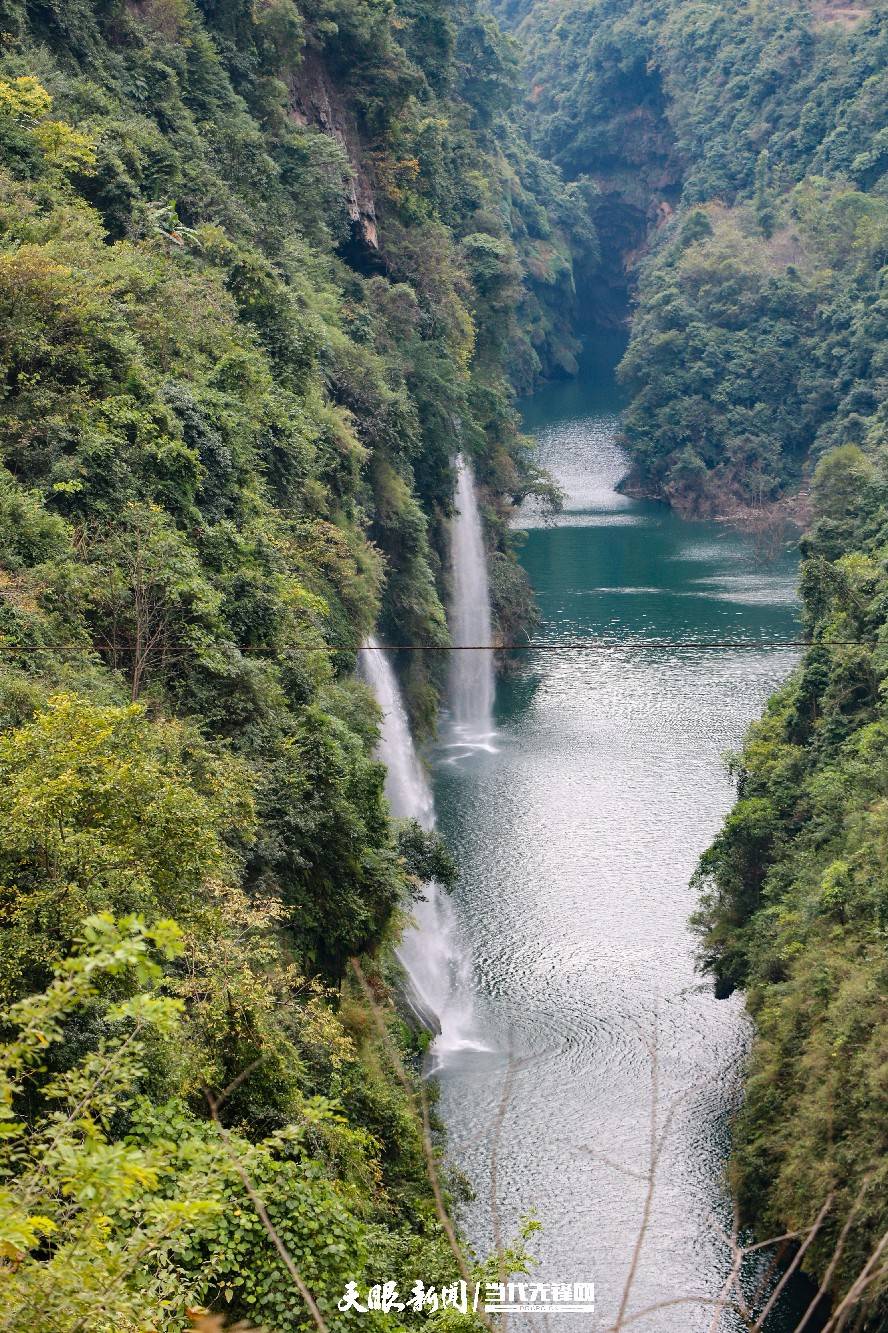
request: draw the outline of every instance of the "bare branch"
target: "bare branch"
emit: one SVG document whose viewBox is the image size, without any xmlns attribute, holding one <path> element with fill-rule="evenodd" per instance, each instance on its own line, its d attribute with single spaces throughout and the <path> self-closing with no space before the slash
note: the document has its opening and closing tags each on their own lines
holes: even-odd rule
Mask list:
<svg viewBox="0 0 888 1333">
<path fill-rule="evenodd" d="M 789 1281 L 800 1265 L 805 1253 L 817 1234 L 823 1221 L 832 1205 L 834 1195 L 830 1194 L 820 1210 L 814 1223 L 804 1240 L 798 1248 L 791 1262 L 776 1285 L 768 1300 L 753 1326 L 753 1333 L 760 1333 L 767 1317 L 776 1304 Z"/>
<path fill-rule="evenodd" d="M 856 1303 L 866 1287 L 879 1276 L 883 1270 L 873 1273 L 875 1266 L 888 1244 L 888 1231 L 882 1237 L 860 1274 L 830 1318 L 822 1333 L 831 1333 L 842 1328 Z"/>
<path fill-rule="evenodd" d="M 659 1017 L 655 1010 L 653 1029 L 649 1048 L 651 1056 L 651 1099 L 649 1149 L 649 1167 L 647 1177 L 647 1186 L 641 1219 L 614 1327 L 617 1332 L 624 1327 L 624 1319 L 649 1224 L 654 1198 L 657 1167 L 664 1139 L 658 1133 L 659 1086 Z"/>
<path fill-rule="evenodd" d="M 647 1306 L 624 1318 L 620 1324 L 609 1325 L 603 1333 L 620 1333 L 620 1329 L 626 1328 L 646 1317 L 661 1310 L 685 1305 L 714 1306 L 720 1311 L 727 1309 L 733 1309 L 739 1313 L 738 1307 L 732 1302 L 721 1298 L 701 1294 L 666 1299 Z"/>
<path fill-rule="evenodd" d="M 743 1261 L 747 1251 L 739 1245 L 739 1211 L 735 1202 L 731 1235 L 727 1234 L 717 1221 L 711 1215 L 708 1219 L 710 1225 L 719 1232 L 732 1253 L 732 1263 L 731 1268 L 720 1293 L 720 1299 L 726 1300 L 732 1287 L 736 1288 L 738 1305 L 747 1327 L 752 1321 L 739 1281 Z M 718 1308 L 714 1311 L 709 1333 L 716 1333 L 723 1309 Z"/>
<path fill-rule="evenodd" d="M 515 1076 L 515 1060 L 510 1046 L 507 1067 L 491 1140 L 490 1155 L 490 1189 L 491 1217 L 495 1251 L 499 1265 L 499 1278 L 501 1283 L 505 1282 L 507 1275 L 505 1268 L 504 1252 L 498 1194 L 499 1149 L 502 1130 Z M 502 1333 L 507 1329 L 507 1317 L 504 1311 L 501 1316 L 500 1325 Z"/>
<path fill-rule="evenodd" d="M 422 1086 L 417 1092 L 406 1072 L 400 1056 L 392 1041 L 380 1007 L 371 989 L 358 959 L 352 956 L 350 964 L 368 1003 L 374 1024 L 393 1071 L 407 1094 L 409 1105 L 415 1109 L 418 1100 L 420 1109 L 419 1120 L 421 1142 L 428 1176 L 432 1190 L 436 1212 L 461 1276 L 469 1284 L 473 1279 L 445 1204 L 438 1171 L 431 1131 L 427 1097 Z M 494 1327 L 489 1318 L 479 1310 L 477 1315 L 489 1330 L 494 1333 Z"/>
<path fill-rule="evenodd" d="M 647 1174 L 619 1162 L 603 1153 L 581 1144 L 579 1150 L 618 1173 L 628 1176 L 642 1182 L 647 1181 Z"/>
<path fill-rule="evenodd" d="M 842 1254 L 847 1237 L 862 1204 L 863 1198 L 871 1181 L 871 1175 L 867 1175 L 864 1179 L 839 1235 L 836 1245 L 817 1292 L 808 1307 L 795 1333 L 802 1333 L 828 1289 Z"/>
<path fill-rule="evenodd" d="M 232 1150 L 228 1131 L 221 1123 L 218 1113 L 218 1104 L 209 1091 L 204 1089 L 212 1118 L 217 1127 L 231 1162 L 246 1191 L 261 1222 L 277 1251 L 294 1284 L 305 1302 L 320 1333 L 328 1333 L 327 1325 L 315 1300 L 273 1224 L 263 1200 L 253 1184 L 236 1153 Z"/>
</svg>

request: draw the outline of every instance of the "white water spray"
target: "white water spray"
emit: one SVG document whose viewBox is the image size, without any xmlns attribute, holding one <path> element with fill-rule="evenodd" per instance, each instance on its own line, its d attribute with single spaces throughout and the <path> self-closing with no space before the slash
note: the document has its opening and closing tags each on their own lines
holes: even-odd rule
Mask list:
<svg viewBox="0 0 888 1333">
<path fill-rule="evenodd" d="M 487 1049 L 476 1038 L 472 999 L 472 978 L 467 954 L 461 943 L 452 905 L 444 890 L 434 882 L 424 885 L 424 898 L 412 906 L 413 925 L 406 929 L 396 954 L 408 977 L 408 999 L 422 1025 L 437 1033 L 431 1051 L 437 1067 L 444 1063 L 448 1055 L 458 1051 Z M 394 817 L 415 819 L 425 830 L 435 827 L 434 803 L 428 781 L 415 749 L 395 674 L 386 653 L 374 638 L 360 654 L 360 670 L 373 691 L 383 713 L 378 755 L 387 768 L 386 795 Z"/>
<path fill-rule="evenodd" d="M 493 748 L 490 743 L 493 737 L 494 668 L 493 655 L 489 648 L 474 648 L 492 643 L 492 633 L 487 558 L 480 513 L 471 467 L 460 453 L 457 457 L 456 513 L 451 528 L 451 548 L 453 591 L 450 613 L 450 631 L 454 646 L 463 650 L 451 654 L 449 693 L 452 723 L 460 742 L 474 748 Z"/>
</svg>

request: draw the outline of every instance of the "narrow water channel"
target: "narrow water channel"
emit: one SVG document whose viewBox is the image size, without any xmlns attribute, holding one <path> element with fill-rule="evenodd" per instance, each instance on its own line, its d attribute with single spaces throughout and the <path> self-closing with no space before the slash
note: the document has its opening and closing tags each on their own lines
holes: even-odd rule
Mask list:
<svg viewBox="0 0 888 1333">
<path fill-rule="evenodd" d="M 565 511 L 553 521 L 529 514 L 522 557 L 543 617 L 538 637 L 551 644 L 590 638 L 594 649 L 522 652 L 497 687 L 492 748 L 449 749 L 446 726 L 432 766 L 439 823 L 461 865 L 454 908 L 474 965 L 477 1022 L 488 1051 L 450 1059 L 440 1073 L 440 1111 L 449 1135 L 449 1151 L 476 1191 L 462 1218 L 471 1241 L 487 1249 L 498 1226 L 507 1239 L 530 1213 L 543 1225 L 530 1243 L 541 1282 L 595 1282 L 597 1307 L 592 1327 L 607 1327 L 619 1304 L 643 1208 L 652 1098 L 652 1049 L 658 1066 L 657 1116 L 660 1127 L 672 1110 L 650 1221 L 632 1293 L 631 1309 L 695 1293 L 716 1294 L 726 1271 L 726 1250 L 708 1219 L 726 1223 L 731 1213 L 722 1185 L 726 1130 L 748 1032 L 740 997 L 718 1002 L 695 971 L 687 919 L 695 902 L 689 876 L 734 798 L 722 761 L 796 660 L 795 650 L 774 646 L 797 635 L 793 552 L 762 564 L 751 540 L 720 524 L 686 522 L 660 505 L 626 498 L 614 490 L 627 465 L 616 440 L 620 402 L 613 375 L 617 347 L 597 348 L 577 382 L 549 387 L 526 406 L 526 426 L 540 438 L 542 459 L 567 492 Z M 677 1305 L 632 1325 L 649 1333 L 708 1329 L 712 1313 Z M 589 1317 L 562 1314 L 555 1333 L 590 1327 Z M 497 1197 L 490 1191 L 493 1151 Z"/>
</svg>

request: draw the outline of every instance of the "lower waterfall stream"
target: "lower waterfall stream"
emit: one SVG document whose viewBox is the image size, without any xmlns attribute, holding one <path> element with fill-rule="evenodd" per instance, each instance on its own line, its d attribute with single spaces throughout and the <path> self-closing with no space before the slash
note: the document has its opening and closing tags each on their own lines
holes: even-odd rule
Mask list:
<svg viewBox="0 0 888 1333">
<path fill-rule="evenodd" d="M 413 924 L 405 930 L 397 952 L 407 980 L 407 998 L 421 1024 L 436 1033 L 433 1047 L 432 1068 L 460 1051 L 485 1049 L 475 1035 L 472 979 L 468 952 L 456 926 L 454 904 L 435 882 L 425 886 L 423 898 L 412 906 Z M 435 808 L 428 780 L 415 749 L 395 673 L 384 647 L 373 637 L 359 655 L 359 670 L 373 691 L 382 713 L 378 758 L 387 766 L 386 794 L 392 814 L 399 819 L 413 819 L 425 830 L 435 827 Z"/>
</svg>

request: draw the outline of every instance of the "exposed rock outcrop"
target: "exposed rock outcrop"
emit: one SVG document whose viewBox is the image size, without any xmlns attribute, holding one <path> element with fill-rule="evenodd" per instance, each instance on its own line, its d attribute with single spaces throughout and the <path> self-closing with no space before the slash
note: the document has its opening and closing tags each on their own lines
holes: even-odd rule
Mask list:
<svg viewBox="0 0 888 1333">
<path fill-rule="evenodd" d="M 353 245 L 375 252 L 379 251 L 379 229 L 372 184 L 364 166 L 364 151 L 356 119 L 331 82 L 320 59 L 311 52 L 307 52 L 299 68 L 292 76 L 290 82 L 291 115 L 300 124 L 316 127 L 336 139 L 345 150 L 351 170 L 347 200 L 347 209 L 352 228 Z"/>
</svg>

